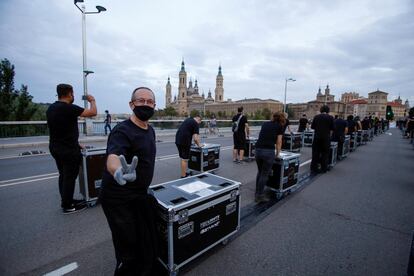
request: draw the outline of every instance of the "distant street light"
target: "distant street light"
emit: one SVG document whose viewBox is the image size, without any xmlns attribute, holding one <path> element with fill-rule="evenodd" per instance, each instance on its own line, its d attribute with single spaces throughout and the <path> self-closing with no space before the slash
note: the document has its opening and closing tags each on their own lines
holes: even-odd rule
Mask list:
<svg viewBox="0 0 414 276">
<path fill-rule="evenodd" d="M 293 79 L 294 78 L 288 78 L 286 79 L 285 80 L 285 84 L 284 99 L 284 112 L 286 113 L 287 111 L 286 104 L 287 88 L 287 82 L 289 81 L 293 82 L 297 80 Z"/>
<path fill-rule="evenodd" d="M 84 94 L 83 98 L 84 102 L 84 107 L 86 108 L 88 107 L 88 103 L 86 97 L 88 93 L 87 92 L 87 76 L 92 73 L 94 73 L 94 72 L 87 69 L 87 65 L 86 44 L 86 14 L 95 14 L 106 11 L 106 8 L 105 8 L 101 6 L 96 6 L 97 11 L 91 12 L 86 12 L 85 9 L 85 4 L 80 7 L 76 4 L 78 3 L 82 3 L 85 1 L 83 0 L 74 0 L 74 5 L 81 11 L 82 15 L 82 43 L 83 65 L 83 86 Z"/>
</svg>

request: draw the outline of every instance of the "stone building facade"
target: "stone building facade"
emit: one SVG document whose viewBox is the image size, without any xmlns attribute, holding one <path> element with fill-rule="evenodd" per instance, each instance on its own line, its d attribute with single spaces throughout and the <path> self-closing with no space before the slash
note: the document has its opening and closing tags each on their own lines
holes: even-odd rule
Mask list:
<svg viewBox="0 0 414 276">
<path fill-rule="evenodd" d="M 301 114 L 306 114 L 308 118 L 312 118 L 319 113 L 321 107 L 326 104 L 330 109 L 330 114 L 334 116 L 337 115 L 341 116 L 345 116 L 345 110 L 346 104 L 342 102 L 335 101 L 335 96 L 330 93 L 329 85 L 327 85 L 323 95 L 319 87 L 318 92 L 316 95 L 316 100 L 310 101 L 306 103 L 290 104 L 288 106 L 289 110 L 293 113 L 293 119 L 298 119 L 303 115 Z"/>
<path fill-rule="evenodd" d="M 281 111 L 283 110 L 283 104 L 278 101 L 271 99 L 263 100 L 255 98 L 233 101 L 230 99 L 224 101 L 224 87 L 223 82 L 224 80 L 221 65 L 218 68 L 218 73 L 216 77 L 215 97 L 213 98 L 210 90 L 206 98 L 204 94 L 200 95 L 197 79 L 193 85 L 191 78 L 187 85 L 187 73 L 185 70 L 185 65 L 183 60 L 179 74 L 178 97 L 176 96 L 172 100 L 172 86 L 169 77 L 166 86 L 166 90 L 165 97 L 166 107 L 173 107 L 180 116 L 189 116 L 192 110 L 197 110 L 202 114 L 206 114 L 208 113 L 217 115 L 221 113 L 221 117 L 229 117 L 237 113 L 238 107 L 243 106 L 245 114 L 251 115 L 255 114 L 257 110 L 262 110 L 266 108 L 272 112 Z"/>
<path fill-rule="evenodd" d="M 388 101 L 387 102 L 387 97 L 388 93 L 383 91 L 378 90 L 373 92 L 368 93 L 368 101 L 367 110 L 368 116 L 374 116 L 380 118 L 385 118 L 386 112 L 386 108 Z"/>
</svg>

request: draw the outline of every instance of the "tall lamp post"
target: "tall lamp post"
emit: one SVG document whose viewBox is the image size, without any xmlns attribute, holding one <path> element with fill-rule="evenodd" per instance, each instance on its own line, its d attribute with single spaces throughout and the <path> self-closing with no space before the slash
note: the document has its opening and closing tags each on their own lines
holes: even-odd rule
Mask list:
<svg viewBox="0 0 414 276">
<path fill-rule="evenodd" d="M 87 76 L 92 73 L 94 73 L 94 72 L 87 69 L 87 64 L 86 45 L 86 14 L 95 14 L 106 11 L 106 8 L 105 8 L 101 6 L 96 6 L 97 11 L 91 12 L 86 12 L 85 9 L 85 4 L 80 7 L 76 4 L 85 2 L 83 1 L 85 0 L 74 0 L 74 5 L 81 11 L 82 15 L 82 43 L 83 65 L 83 89 L 84 93 L 83 96 L 85 110 L 88 106 L 88 102 L 86 98 L 87 94 Z"/>
<path fill-rule="evenodd" d="M 292 82 L 297 81 L 295 79 L 291 78 L 286 78 L 285 80 L 285 84 L 284 99 L 284 113 L 288 112 L 287 111 L 286 104 L 287 88 L 287 82 L 290 81 Z"/>
</svg>

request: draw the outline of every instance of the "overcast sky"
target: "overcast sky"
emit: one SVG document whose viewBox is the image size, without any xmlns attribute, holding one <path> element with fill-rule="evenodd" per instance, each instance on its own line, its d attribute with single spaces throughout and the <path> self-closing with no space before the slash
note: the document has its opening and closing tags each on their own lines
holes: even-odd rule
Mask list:
<svg viewBox="0 0 414 276">
<path fill-rule="evenodd" d="M 224 97 L 234 100 L 253 97 L 270 98 L 283 101 L 285 78 L 293 77 L 298 81 L 288 83 L 287 102 L 303 102 L 315 99 L 318 87 L 324 88 L 328 82 L 338 101 L 342 92 L 354 91 L 364 96 L 377 89 L 390 93 L 389 100 L 401 96 L 403 100 L 408 99 L 414 106 L 414 0 L 337 0 L 333 1 L 249 0 L 138 0 L 85 0 L 87 10 L 94 11 L 97 4 L 108 8 L 106 13 L 87 15 L 87 55 L 88 69 L 96 72 L 88 77 L 88 91 L 96 97 L 100 114 L 106 109 L 114 113 L 129 113 L 128 101 L 132 90 L 139 86 L 147 86 L 155 90 L 158 108 L 165 108 L 165 85 L 169 75 L 173 88 L 173 95 L 177 93 L 180 64 L 184 57 L 188 78 L 197 79 L 201 91 L 214 90 L 218 66 L 221 62 L 224 79 Z M 74 5 L 72 0 L 0 0 L 0 59 L 7 58 L 16 66 L 15 88 L 26 83 L 35 102 L 53 102 L 56 98 L 55 85 L 62 82 L 74 85 L 77 97 L 75 103 L 82 105 L 82 54 L 81 13 Z"/>
</svg>

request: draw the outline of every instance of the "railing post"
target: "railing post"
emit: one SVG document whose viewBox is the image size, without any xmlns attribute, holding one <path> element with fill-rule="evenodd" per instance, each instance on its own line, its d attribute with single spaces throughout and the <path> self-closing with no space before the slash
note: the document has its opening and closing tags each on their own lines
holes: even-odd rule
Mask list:
<svg viewBox="0 0 414 276">
<path fill-rule="evenodd" d="M 93 127 L 93 119 L 89 118 L 85 118 L 85 126 L 84 124 L 85 129 L 85 133 L 88 137 L 89 136 L 94 134 Z"/>
</svg>

